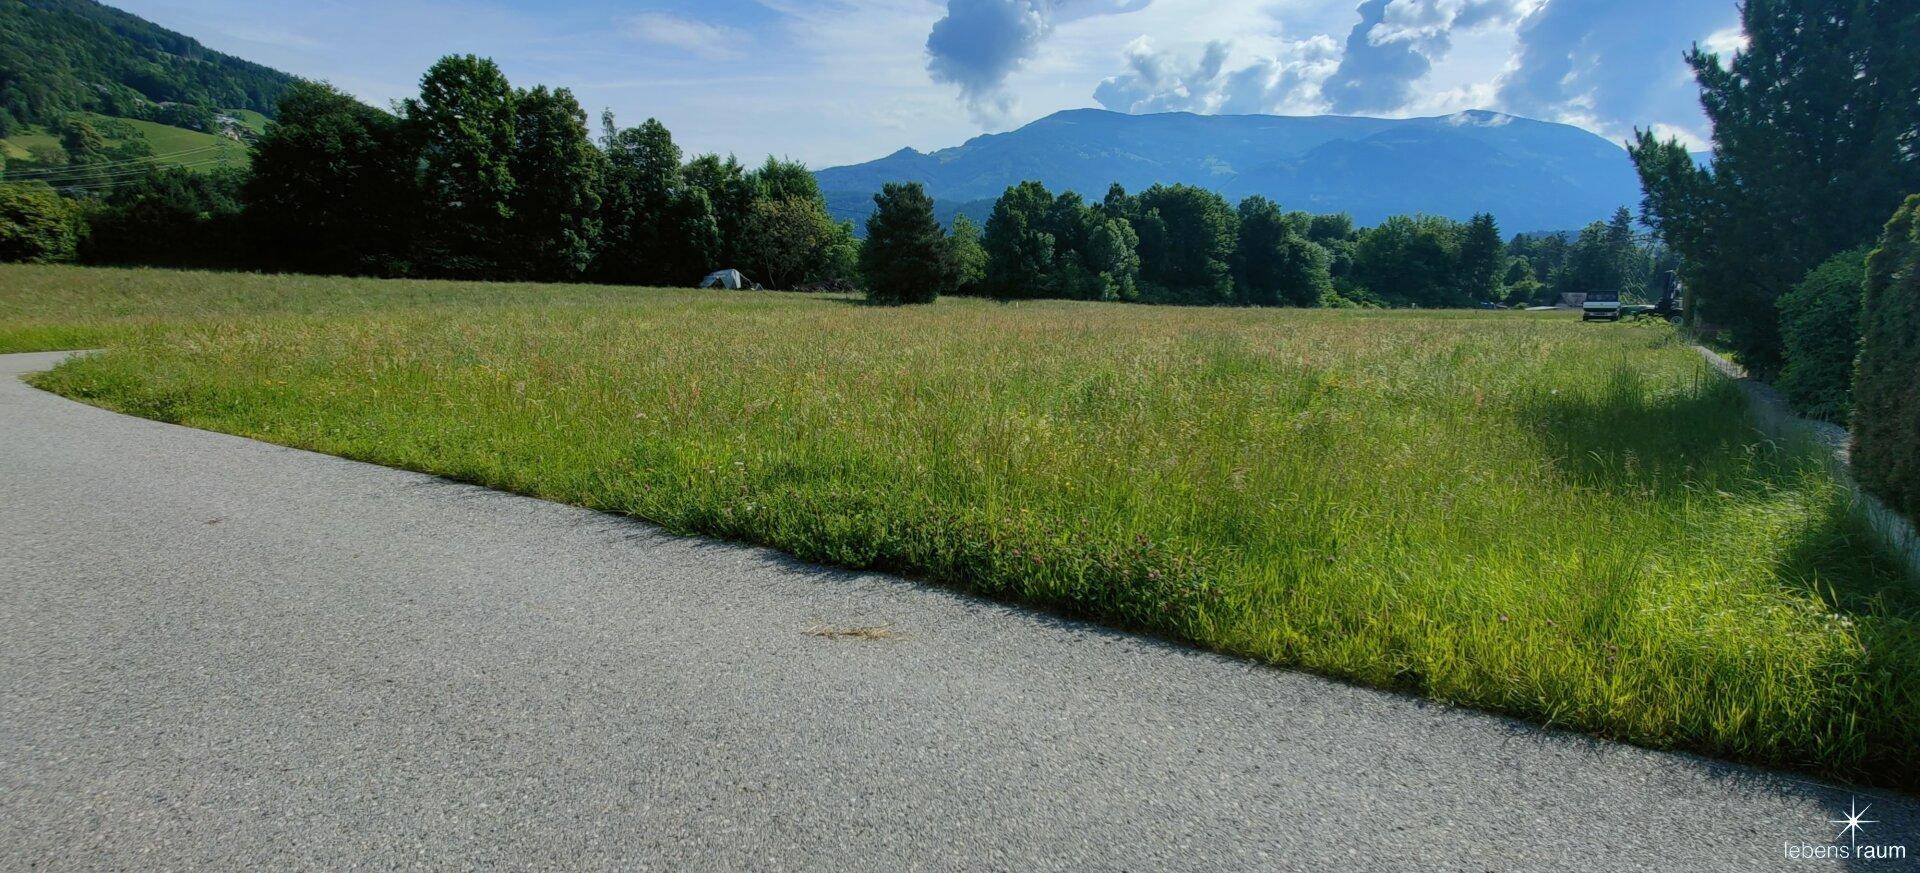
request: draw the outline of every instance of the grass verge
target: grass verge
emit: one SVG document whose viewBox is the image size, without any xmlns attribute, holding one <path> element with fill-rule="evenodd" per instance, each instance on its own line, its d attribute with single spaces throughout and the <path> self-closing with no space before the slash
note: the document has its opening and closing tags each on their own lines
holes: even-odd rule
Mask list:
<svg viewBox="0 0 1920 873">
<path fill-rule="evenodd" d="M 0 341 L 77 324 L 119 347 L 38 377 L 40 386 L 113 409 L 431 473 L 646 519 L 672 529 L 771 545 L 809 560 L 895 571 L 1251 657 L 1622 739 L 1906 788 L 1920 788 L 1920 600 L 1896 564 L 1876 550 L 1815 447 L 1765 441 L 1749 425 L 1742 396 L 1662 326 L 1600 325 L 1516 313 L 1197 310 L 1059 302 L 880 309 L 797 295 L 73 271 L 67 287 L 24 291 L 10 269 L 0 279 Z"/>
</svg>

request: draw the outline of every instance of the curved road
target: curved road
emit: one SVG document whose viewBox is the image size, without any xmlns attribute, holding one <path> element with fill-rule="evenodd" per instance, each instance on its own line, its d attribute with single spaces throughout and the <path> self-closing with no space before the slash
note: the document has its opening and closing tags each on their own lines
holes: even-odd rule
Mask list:
<svg viewBox="0 0 1920 873">
<path fill-rule="evenodd" d="M 889 577 L 808 567 L 764 550 L 678 538 L 623 519 L 345 460 L 112 414 L 29 389 L 14 376 L 53 365 L 59 355 L 0 356 L 0 868 L 388 866 L 664 869 L 1113 869 L 1832 870 L 1832 863 L 1788 861 L 1785 843 L 1828 844 L 1853 794 L 1799 779 L 1559 733 L 1028 613 Z M 1900 843 L 1920 854 L 1920 802 L 1860 794 L 1872 806 L 1863 842 Z M 890 639 L 833 638 L 809 630 L 888 626 Z"/>
</svg>

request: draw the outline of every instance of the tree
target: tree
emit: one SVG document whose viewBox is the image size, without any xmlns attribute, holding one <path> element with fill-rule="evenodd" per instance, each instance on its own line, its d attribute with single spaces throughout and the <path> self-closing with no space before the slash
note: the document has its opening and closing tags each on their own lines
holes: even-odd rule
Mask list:
<svg viewBox="0 0 1920 873">
<path fill-rule="evenodd" d="M 510 250 L 508 236 L 515 194 L 511 165 L 516 143 L 516 94 L 496 64 L 491 60 L 465 55 L 443 57 L 423 75 L 420 97 L 404 103 L 406 120 L 419 145 L 422 186 L 429 222 L 420 238 L 425 263 L 432 271 L 448 275 L 480 278 L 499 274 L 502 253 Z"/>
<path fill-rule="evenodd" d="M 1323 246 L 1336 241 L 1352 240 L 1356 235 L 1352 217 L 1344 213 L 1322 214 L 1312 216 L 1309 222 L 1307 234 L 1309 240 Z"/>
<path fill-rule="evenodd" d="M 605 181 L 602 198 L 602 243 L 591 272 L 601 281 L 631 284 L 692 284 L 717 262 L 732 265 L 721 257 L 721 234 L 707 192 L 685 178 L 680 151 L 665 126 L 653 118 L 634 128 L 620 129 L 611 113 L 603 114 L 603 147 L 606 158 Z"/>
<path fill-rule="evenodd" d="M 1048 226 L 1055 199 L 1041 182 L 1027 181 L 1008 188 L 997 201 L 986 225 L 983 244 L 986 255 L 984 286 L 989 295 L 1003 299 L 1043 297 L 1050 291 L 1055 267 L 1055 240 Z"/>
<path fill-rule="evenodd" d="M 1216 193 L 1199 187 L 1178 184 L 1153 186 L 1137 197 L 1137 212 L 1150 219 L 1145 227 L 1135 224 L 1141 240 L 1143 294 L 1154 301 L 1214 305 L 1233 303 L 1232 261 L 1237 242 L 1238 218 L 1233 208 Z"/>
<path fill-rule="evenodd" d="M 51 188 L 41 183 L 0 183 L 0 261 L 42 263 L 66 260 L 73 255 L 78 235 L 73 208 Z"/>
<path fill-rule="evenodd" d="M 970 218 L 963 214 L 956 216 L 947 237 L 951 257 L 954 263 L 958 278 L 955 294 L 976 295 L 981 293 L 986 273 L 987 255 L 981 241 L 981 230 Z"/>
<path fill-rule="evenodd" d="M 1499 300 L 1503 295 L 1500 281 L 1505 247 L 1492 214 L 1480 213 L 1472 217 L 1465 229 L 1460 248 L 1460 278 L 1464 295 L 1474 302 Z"/>
<path fill-rule="evenodd" d="M 1462 234 L 1460 223 L 1433 216 L 1391 216 L 1380 224 L 1362 233 L 1354 251 L 1353 279 L 1388 304 L 1436 307 L 1463 306 L 1469 302 L 1461 292 L 1458 277 L 1458 255 Z"/>
<path fill-rule="evenodd" d="M 1829 258 L 1778 300 L 1785 346 L 1784 365 L 1777 385 L 1799 414 L 1845 424 L 1850 416 L 1854 364 L 1858 352 L 1867 248 L 1863 247 Z"/>
<path fill-rule="evenodd" d="M 1244 199 L 1239 206 L 1238 239 L 1235 257 L 1236 300 L 1242 304 L 1262 306 L 1315 306 L 1331 291 L 1330 256 L 1324 248 L 1309 241 L 1305 235 L 1311 227 L 1310 217 L 1283 215 L 1270 200 L 1257 195 Z"/>
<path fill-rule="evenodd" d="M 542 86 L 518 92 L 515 100 L 514 145 L 509 165 L 513 183 L 511 200 L 512 241 L 518 252 L 517 274 L 546 282 L 577 279 L 586 271 L 595 253 L 602 227 L 600 213 L 605 158 L 589 139 L 585 112 L 567 88 L 551 91 Z"/>
<path fill-rule="evenodd" d="M 743 266 L 773 289 L 789 289 L 816 271 L 836 240 L 836 227 L 819 197 L 783 196 L 776 199 L 761 199 L 755 203 L 744 227 L 741 247 L 744 255 Z"/>
<path fill-rule="evenodd" d="M 1617 209 L 1606 226 L 1605 245 L 1608 252 L 1615 261 L 1615 270 L 1619 277 L 1619 289 L 1623 294 L 1636 299 L 1644 299 L 1651 279 L 1651 262 L 1648 251 L 1638 244 L 1632 226 L 1633 220 L 1631 211 L 1623 206 Z"/>
<path fill-rule="evenodd" d="M 323 83 L 301 82 L 289 88 L 279 105 L 278 117 L 256 143 L 243 195 L 255 255 L 265 267 L 305 272 L 394 275 L 409 273 L 407 259 L 411 246 L 411 216 L 420 200 L 415 175 L 417 151 L 398 119 Z"/>
<path fill-rule="evenodd" d="M 1906 194 L 1920 189 L 1920 161 L 1912 160 L 1913 137 L 1920 120 L 1920 64 L 1914 63 L 1911 45 L 1916 26 L 1911 0 L 1769 0 L 1740 6 L 1747 45 L 1727 60 L 1697 48 L 1688 55 L 1713 132 L 1712 171 L 1700 171 L 1680 144 L 1640 131 L 1630 152 L 1644 186 L 1643 216 L 1680 256 L 1697 315 L 1724 328 L 1746 366 L 1765 377 L 1775 374 L 1783 361 L 1775 299 L 1828 256 L 1873 240 L 1881 217 L 1892 212 Z"/>
<path fill-rule="evenodd" d="M 1610 239 L 1609 225 L 1602 222 L 1593 222 L 1581 231 L 1573 243 L 1568 247 L 1566 257 L 1552 278 L 1555 294 L 1584 293 L 1606 290 L 1621 290 L 1625 281 L 1621 271 L 1622 260 Z"/>
<path fill-rule="evenodd" d="M 723 159 L 716 155 L 708 154 L 696 157 L 682 169 L 682 176 L 688 185 L 702 193 L 709 205 L 717 233 L 717 242 L 711 258 L 716 264 L 729 265 L 739 262 L 745 257 L 741 247 L 743 230 L 754 203 L 760 196 L 760 185 L 732 155 Z"/>
<path fill-rule="evenodd" d="M 1536 277 L 1531 263 L 1524 256 L 1514 256 L 1507 259 L 1502 282 L 1503 302 L 1509 305 L 1519 305 L 1535 303 L 1542 297 L 1544 287 Z"/>
<path fill-rule="evenodd" d="M 748 175 L 748 180 L 758 198 L 778 200 L 785 199 L 820 200 L 824 209 L 824 201 L 816 179 L 803 163 L 795 161 L 786 161 L 769 156 L 762 166 Z"/>
<path fill-rule="evenodd" d="M 92 124 L 77 115 L 68 119 L 61 127 L 61 144 L 68 156 L 69 164 L 87 164 L 99 162 L 104 159 L 107 148 L 105 141 Z"/>
<path fill-rule="evenodd" d="M 866 279 L 869 301 L 890 305 L 931 302 L 942 293 L 950 293 L 958 284 L 958 272 L 950 256 L 950 251 L 933 212 L 933 202 L 919 183 L 887 183 L 875 197 L 876 211 L 867 219 L 867 238 L 861 253 L 861 267 Z"/>
<path fill-rule="evenodd" d="M 166 168 L 117 186 L 86 215 L 88 231 L 77 254 L 82 262 L 155 266 L 229 268 L 251 261 L 242 227 L 241 187 L 246 174 L 237 168 L 208 171 Z"/>
<path fill-rule="evenodd" d="M 1133 301 L 1139 299 L 1139 277 L 1141 262 L 1138 252 L 1138 237 L 1129 223 L 1123 219 L 1103 218 L 1089 236 L 1085 258 L 1086 267 L 1093 276 L 1098 288 L 1097 299 L 1112 301 Z"/>
<path fill-rule="evenodd" d="M 861 242 L 856 235 L 852 221 L 847 220 L 834 223 L 829 241 L 820 257 L 808 273 L 807 279 L 808 283 L 837 284 L 856 282 L 859 276 L 859 255 Z"/>
<path fill-rule="evenodd" d="M 1879 246 L 1866 259 L 1860 347 L 1853 392 L 1852 469 L 1863 487 L 1887 500 L 1888 505 L 1912 518 L 1920 519 L 1920 378 L 1920 266 L 1920 195 L 1909 197 L 1885 227 Z"/>
</svg>

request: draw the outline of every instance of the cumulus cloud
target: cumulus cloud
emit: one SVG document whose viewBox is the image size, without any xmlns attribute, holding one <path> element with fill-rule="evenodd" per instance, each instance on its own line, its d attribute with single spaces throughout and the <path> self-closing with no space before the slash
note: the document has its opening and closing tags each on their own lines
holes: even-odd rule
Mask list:
<svg viewBox="0 0 1920 873">
<path fill-rule="evenodd" d="M 655 11 L 639 13 L 625 17 L 621 23 L 621 31 L 626 35 L 637 40 L 680 50 L 698 57 L 715 60 L 736 58 L 742 55 L 739 46 L 745 35 L 733 28 L 701 21 L 672 13 Z"/>
<path fill-rule="evenodd" d="M 1527 16 L 1518 29 L 1519 45 L 1512 65 L 1499 81 L 1498 98 L 1504 108 L 1515 113 L 1571 122 L 1618 137 L 1634 125 L 1678 118 L 1698 118 L 1697 88 L 1683 64 L 1682 55 L 1697 38 L 1737 48 L 1738 32 L 1723 29 L 1737 14 L 1731 5 L 1672 2 L 1668 0 L 1551 0 Z"/>
<path fill-rule="evenodd" d="M 1723 54 L 1744 48 L 1735 3 L 1658 0 L 1358 0 L 1355 22 L 1340 37 L 1323 32 L 1306 39 L 1284 39 L 1281 21 L 1318 32 L 1336 22 L 1302 16 L 1296 7 L 1273 7 L 1272 27 L 1237 30 L 1234 37 L 1257 49 L 1251 57 L 1222 43 L 1187 42 L 1172 51 L 1142 37 L 1124 49 L 1124 70 L 1101 81 L 1093 96 L 1103 107 L 1126 112 L 1185 111 L 1231 113 L 1447 114 L 1463 109 L 1491 109 L 1582 126 L 1613 139 L 1623 138 L 1635 127 L 1652 127 L 1691 143 L 1703 142 L 1697 87 L 1681 57 L 1692 43 Z"/>
<path fill-rule="evenodd" d="M 948 0 L 946 15 L 935 23 L 927 39 L 928 72 L 936 82 L 957 85 L 976 121 L 986 126 L 1002 123 L 1012 114 L 1014 99 L 1005 87 L 1007 78 L 1033 57 L 1056 24 L 1088 17 L 1137 11 L 1147 6 L 1150 0 Z"/>
<path fill-rule="evenodd" d="M 1095 90 L 1094 99 L 1109 110 L 1133 113 L 1176 111 L 1240 114 L 1317 110 L 1317 85 L 1337 64 L 1338 46 L 1330 37 L 1323 35 L 1284 44 L 1278 55 L 1257 58 L 1237 70 L 1226 71 L 1231 46 L 1223 41 L 1209 42 L 1196 62 L 1188 63 L 1170 51 L 1158 51 L 1147 36 L 1135 40 L 1125 49 L 1128 71 L 1104 80 Z"/>
<path fill-rule="evenodd" d="M 1320 88 L 1331 109 L 1340 113 L 1392 112 L 1405 106 L 1413 99 L 1416 85 L 1451 48 L 1454 32 L 1512 23 L 1524 12 L 1524 0 L 1364 0 L 1357 9 L 1361 20 L 1349 31 L 1339 65 Z"/>
</svg>

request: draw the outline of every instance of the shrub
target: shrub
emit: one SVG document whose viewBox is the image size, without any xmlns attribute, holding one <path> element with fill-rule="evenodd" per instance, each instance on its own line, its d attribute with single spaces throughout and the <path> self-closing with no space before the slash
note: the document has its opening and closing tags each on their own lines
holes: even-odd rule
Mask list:
<svg viewBox="0 0 1920 873">
<path fill-rule="evenodd" d="M 874 198 L 878 209 L 867 221 L 868 236 L 860 255 L 870 301 L 890 305 L 932 302 L 940 293 L 952 293 L 958 285 L 958 271 L 933 210 L 933 202 L 919 183 L 888 183 Z"/>
<path fill-rule="evenodd" d="M 42 263 L 70 259 L 74 253 L 78 238 L 74 208 L 50 187 L 41 183 L 0 184 L 0 261 Z"/>
<path fill-rule="evenodd" d="M 1911 196 L 1886 225 L 1880 246 L 1866 259 L 1860 350 L 1854 385 L 1853 467 L 1862 486 L 1884 498 L 1890 506 L 1912 517 L 1920 517 L 1920 195 Z"/>
<path fill-rule="evenodd" d="M 1834 256 L 1808 273 L 1805 279 L 1778 300 L 1786 360 L 1778 384 L 1796 411 L 1803 415 L 1844 424 L 1850 415 L 1855 360 L 1859 345 L 1862 286 L 1868 249 L 1864 247 Z"/>
</svg>

